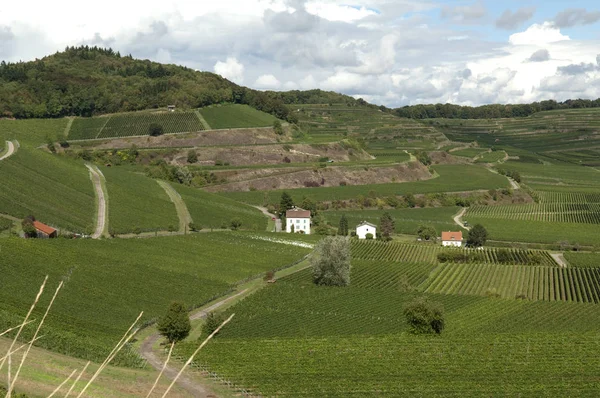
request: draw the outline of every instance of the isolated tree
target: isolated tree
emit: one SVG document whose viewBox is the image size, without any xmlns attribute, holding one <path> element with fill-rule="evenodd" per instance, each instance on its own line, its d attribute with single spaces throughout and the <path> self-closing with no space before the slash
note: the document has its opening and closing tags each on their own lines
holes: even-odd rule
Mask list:
<svg viewBox="0 0 600 398">
<path fill-rule="evenodd" d="M 189 150 L 187 154 L 187 162 L 191 164 L 196 163 L 197 163 L 198 159 L 198 157 L 196 151 L 192 149 L 193 150 Z"/>
<path fill-rule="evenodd" d="M 237 230 L 241 227 L 242 223 L 240 219 L 238 218 L 233 218 L 230 222 L 230 228 L 233 230 Z"/>
<path fill-rule="evenodd" d="M 486 242 L 488 237 L 488 233 L 486 229 L 481 224 L 477 224 L 469 231 L 468 235 L 467 246 L 470 247 L 479 247 L 484 246 Z"/>
<path fill-rule="evenodd" d="M 284 131 L 281 123 L 279 120 L 275 120 L 273 123 L 273 127 L 274 131 L 277 135 L 283 135 L 284 133 Z"/>
<path fill-rule="evenodd" d="M 423 240 L 429 241 L 429 240 L 437 238 L 437 232 L 435 228 L 431 225 L 420 225 L 417 231 L 417 235 Z"/>
<path fill-rule="evenodd" d="M 183 303 L 179 302 L 172 302 L 165 316 L 160 319 L 157 325 L 159 331 L 168 341 L 170 343 L 178 342 L 184 339 L 188 336 L 191 329 L 191 325 L 188 313 Z"/>
<path fill-rule="evenodd" d="M 342 217 L 340 219 L 338 230 L 338 235 L 347 236 L 348 234 L 348 221 L 345 215 L 342 215 Z"/>
<path fill-rule="evenodd" d="M 153 123 L 149 125 L 148 131 L 150 136 L 159 136 L 163 134 L 164 134 L 164 132 L 163 128 L 160 124 L 154 123 Z"/>
<path fill-rule="evenodd" d="M 294 207 L 294 203 L 292 198 L 287 192 L 283 192 L 281 197 L 280 204 L 280 213 L 281 217 L 284 217 L 287 210 L 291 209 Z"/>
<path fill-rule="evenodd" d="M 384 240 L 391 240 L 391 236 L 395 229 L 395 223 L 393 219 L 389 213 L 385 212 L 380 219 L 379 228 L 381 235 Z"/>
<path fill-rule="evenodd" d="M 313 279 L 314 283 L 318 285 L 331 286 L 346 286 L 350 284 L 351 257 L 350 248 L 350 240 L 346 237 L 326 237 L 317 244 L 311 260 Z"/>
<path fill-rule="evenodd" d="M 417 334 L 441 334 L 445 326 L 444 317 L 444 311 L 443 306 L 439 303 L 430 301 L 423 297 L 417 297 L 405 306 L 404 310 L 404 314 L 409 325 L 412 333 Z"/>
<path fill-rule="evenodd" d="M 202 340 L 208 336 L 214 332 L 225 320 L 224 314 L 220 313 L 210 312 L 207 316 L 205 321 L 202 327 Z"/>
</svg>

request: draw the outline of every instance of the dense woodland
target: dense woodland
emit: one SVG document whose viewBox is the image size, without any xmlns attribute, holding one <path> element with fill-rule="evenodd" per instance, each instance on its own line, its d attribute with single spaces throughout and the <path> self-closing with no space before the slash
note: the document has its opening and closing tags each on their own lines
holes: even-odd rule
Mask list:
<svg viewBox="0 0 600 398">
<path fill-rule="evenodd" d="M 180 108 L 196 108 L 218 103 L 231 102 L 247 104 L 257 109 L 274 115 L 279 118 L 293 122 L 297 121 L 283 103 L 328 102 L 332 101 L 355 102 L 353 98 L 319 90 L 282 93 L 258 91 L 239 86 L 213 73 L 195 71 L 189 68 L 173 65 L 165 65 L 145 60 L 136 60 L 131 55 L 123 56 L 111 49 L 83 46 L 79 47 L 68 47 L 63 51 L 36 61 L 13 63 L 0 62 L 0 115 L 4 117 L 25 118 L 53 118 L 67 116 L 85 116 L 157 108 L 172 104 Z"/>
</svg>

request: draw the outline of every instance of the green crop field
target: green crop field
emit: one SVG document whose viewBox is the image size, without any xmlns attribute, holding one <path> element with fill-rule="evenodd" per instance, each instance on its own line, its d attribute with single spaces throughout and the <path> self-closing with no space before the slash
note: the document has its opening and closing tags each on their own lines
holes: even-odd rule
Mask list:
<svg viewBox="0 0 600 398">
<path fill-rule="evenodd" d="M 105 167 L 101 169 L 105 177 L 108 194 L 108 210 L 109 230 L 119 234 L 135 232 L 137 228 L 140 232 L 149 231 L 166 230 L 170 227 L 178 228 L 179 222 L 175 207 L 162 187 L 154 180 L 143 175 L 113 168 Z"/>
<path fill-rule="evenodd" d="M 143 321 L 147 321 L 163 314 L 171 300 L 181 300 L 191 307 L 201 305 L 213 297 L 229 290 L 233 284 L 242 279 L 293 263 L 306 254 L 308 249 L 296 246 L 269 242 L 270 235 L 249 235 L 241 233 L 214 233 L 169 237 L 138 239 L 90 240 L 26 240 L 14 238 L 3 240 L 0 256 L 0 271 L 2 275 L 0 294 L 0 328 L 4 330 L 20 322 L 30 306 L 45 275 L 50 275 L 48 289 L 52 291 L 62 279 L 65 283 L 44 326 L 39 345 L 69 355 L 99 361 L 103 359 L 140 312 L 144 311 Z M 135 366 L 141 363 L 136 353 L 130 352 L 119 357 L 117 364 Z M 39 320 L 51 294 L 47 293 L 32 316 Z M 33 331 L 33 326 L 26 331 L 25 340 Z"/>
<path fill-rule="evenodd" d="M 74 232 L 85 232 L 93 228 L 95 214 L 93 185 L 89 177 L 89 173 L 83 164 L 56 155 L 52 155 L 35 149 L 30 149 L 21 147 L 13 156 L 0 162 L 0 179 L 2 186 L 0 190 L 0 212 L 21 218 L 33 215 L 40 221 L 56 227 Z"/>
<path fill-rule="evenodd" d="M 569 252 L 565 252 L 564 255 L 570 266 L 576 267 L 589 268 L 600 268 L 600 254 L 596 253 L 591 253 Z"/>
<path fill-rule="evenodd" d="M 473 158 L 484 153 L 488 151 L 488 149 L 482 148 L 468 148 L 466 149 L 462 149 L 454 151 L 451 152 L 452 155 L 457 156 L 465 157 L 469 158 Z"/>
<path fill-rule="evenodd" d="M 199 109 L 202 116 L 212 129 L 244 128 L 257 127 L 267 127 L 272 126 L 276 118 L 269 114 L 257 110 L 247 105 L 235 104 L 228 104 L 224 105 L 215 105 L 208 107 Z"/>
<path fill-rule="evenodd" d="M 45 142 L 48 138 L 55 140 L 63 134 L 68 123 L 68 119 L 38 119 L 16 120 L 0 119 L 0 140 L 3 146 L 6 140 L 18 140 L 21 146 L 30 147 L 37 147 Z"/>
<path fill-rule="evenodd" d="M 303 188 L 287 190 L 297 204 L 305 197 L 317 202 L 324 201 L 354 199 L 361 195 L 367 195 L 373 192 L 377 197 L 396 195 L 403 195 L 409 193 L 417 194 L 451 192 L 457 192 L 505 188 L 510 185 L 505 177 L 495 174 L 480 166 L 464 165 L 437 165 L 432 168 L 438 173 L 439 177 L 424 181 L 397 183 L 382 184 L 352 185 L 336 187 Z M 269 203 L 278 203 L 283 191 L 278 190 L 263 192 L 258 191 L 238 192 L 222 192 L 221 195 L 240 201 L 256 205 L 262 205 L 265 201 L 265 195 Z"/>
<path fill-rule="evenodd" d="M 500 161 L 504 160 L 507 155 L 508 154 L 504 151 L 495 151 L 491 152 L 483 153 L 480 157 L 476 159 L 475 163 L 496 163 Z"/>
<path fill-rule="evenodd" d="M 242 223 L 241 229 L 249 229 L 261 231 L 265 231 L 268 220 L 260 211 L 247 205 L 213 194 L 197 189 L 192 188 L 179 184 L 173 183 L 172 185 L 181 196 L 186 204 L 192 218 L 197 227 L 208 228 L 221 228 L 222 225 L 229 227 L 230 221 L 235 218 L 239 219 Z"/>
<path fill-rule="evenodd" d="M 204 129 L 202 124 L 194 112 L 135 112 L 88 118 L 75 118 L 69 132 L 68 140 L 73 140 L 120 137 L 148 135 L 150 126 L 156 124 L 162 127 L 165 134 L 201 131 Z"/>
<path fill-rule="evenodd" d="M 595 396 L 600 385 L 591 366 L 600 365 L 595 352 L 600 343 L 596 331 L 600 324 L 600 316 L 595 303 L 599 296 L 597 270 L 536 266 L 488 264 L 436 265 L 424 252 L 436 253 L 440 247 L 361 242 L 352 246 L 353 264 L 350 287 L 317 287 L 312 284 L 310 269 L 281 279 L 228 310 L 237 315 L 195 360 L 197 366 L 215 373 L 247 391 L 264 396 L 442 396 L 471 397 L 504 395 L 547 396 L 576 393 L 580 396 Z M 416 336 L 409 334 L 403 313 L 403 306 L 417 295 L 442 303 L 445 309 L 445 328 L 442 336 Z M 178 348 L 178 354 L 188 356 L 198 343 L 188 342 Z M 417 293 L 419 287 L 427 289 L 457 294 Z M 529 295 L 530 300 L 514 300 L 515 295 Z M 480 286 L 479 290 L 466 290 L 470 286 Z M 476 297 L 488 293 L 494 297 Z"/>
<path fill-rule="evenodd" d="M 440 207 L 438 208 L 400 209 L 378 210 L 358 210 L 336 211 L 326 211 L 321 213 L 331 226 L 337 226 L 342 215 L 346 216 L 350 230 L 354 230 L 358 224 L 363 221 L 367 221 L 377 225 L 381 216 L 386 212 L 390 214 L 395 221 L 395 229 L 397 233 L 415 235 L 418 228 L 422 225 L 433 225 L 439 233 L 444 230 L 455 230 L 457 227 L 452 218 L 459 212 L 459 207 Z"/>
</svg>

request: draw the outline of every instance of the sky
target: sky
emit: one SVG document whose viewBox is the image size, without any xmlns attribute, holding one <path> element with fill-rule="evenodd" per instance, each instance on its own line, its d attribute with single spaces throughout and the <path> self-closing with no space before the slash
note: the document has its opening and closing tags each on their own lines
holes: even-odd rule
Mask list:
<svg viewBox="0 0 600 398">
<path fill-rule="evenodd" d="M 262 90 L 320 89 L 336 91 L 377 104 L 393 107 L 423 103 L 452 103 L 466 105 L 497 103 L 525 103 L 547 99 L 600 98 L 600 4 L 592 0 L 284 0 L 107 0 L 84 7 L 82 1 L 68 0 L 43 1 L 27 0 L 5 4 L 0 10 L 0 59 L 14 62 L 41 58 L 69 46 L 86 44 L 107 47 L 138 58 L 187 66 L 194 69 L 215 72 L 239 84 Z"/>
</svg>

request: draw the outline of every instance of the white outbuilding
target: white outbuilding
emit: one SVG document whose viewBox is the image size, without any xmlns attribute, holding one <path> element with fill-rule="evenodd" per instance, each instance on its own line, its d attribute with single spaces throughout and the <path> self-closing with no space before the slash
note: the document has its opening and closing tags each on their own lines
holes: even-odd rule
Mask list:
<svg viewBox="0 0 600 398">
<path fill-rule="evenodd" d="M 366 239 L 366 235 L 371 233 L 374 239 L 376 236 L 376 231 L 377 227 L 373 224 L 366 221 L 362 221 L 356 228 L 356 234 L 359 239 Z"/>
<path fill-rule="evenodd" d="M 462 247 L 463 243 L 463 237 L 462 232 L 458 231 L 460 232 L 442 232 L 442 244 L 443 246 L 447 246 Z"/>
<path fill-rule="evenodd" d="M 310 234 L 311 218 L 311 212 L 308 210 L 304 210 L 300 208 L 295 207 L 291 209 L 286 211 L 286 232 L 289 233 L 293 232 L 298 233 Z"/>
</svg>

